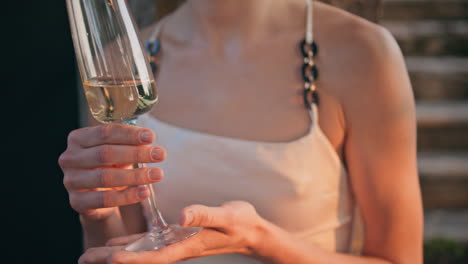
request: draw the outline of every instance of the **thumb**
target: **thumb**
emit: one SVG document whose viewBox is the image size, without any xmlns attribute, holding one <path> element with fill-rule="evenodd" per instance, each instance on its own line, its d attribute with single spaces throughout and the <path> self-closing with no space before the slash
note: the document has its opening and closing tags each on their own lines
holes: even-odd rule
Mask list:
<svg viewBox="0 0 468 264">
<path fill-rule="evenodd" d="M 226 228 L 231 219 L 228 218 L 230 214 L 226 211 L 230 208 L 218 207 L 209 207 L 201 205 L 193 205 L 183 209 L 181 216 L 180 225 L 184 227 L 198 227 L 219 228 L 221 229 Z"/>
</svg>

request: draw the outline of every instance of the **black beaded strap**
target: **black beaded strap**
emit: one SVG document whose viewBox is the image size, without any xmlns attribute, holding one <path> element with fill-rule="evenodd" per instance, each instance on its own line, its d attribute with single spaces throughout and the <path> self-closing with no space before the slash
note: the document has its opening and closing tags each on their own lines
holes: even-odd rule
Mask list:
<svg viewBox="0 0 468 264">
<path fill-rule="evenodd" d="M 160 43 L 159 39 L 156 39 L 152 41 L 148 41 L 145 46 L 145 48 L 148 53 L 150 57 L 149 64 L 150 62 L 151 69 L 153 73 L 153 75 L 156 71 L 157 55 L 160 49 Z"/>
<path fill-rule="evenodd" d="M 304 58 L 303 64 L 301 70 L 302 75 L 304 83 L 304 94 L 303 92 L 304 103 L 308 109 L 311 109 L 311 104 L 313 103 L 317 105 L 319 104 L 319 99 L 315 83 L 318 77 L 318 70 L 315 64 L 314 59 L 318 52 L 317 44 L 313 41 L 310 45 L 305 39 L 300 42 L 300 51 Z M 150 65 L 153 73 L 155 73 L 157 68 L 157 56 L 160 49 L 160 43 L 159 39 L 154 39 L 156 40 L 146 42 L 145 48 L 150 56 Z"/>
<path fill-rule="evenodd" d="M 315 42 L 309 43 L 308 44 L 305 39 L 300 42 L 300 50 L 304 58 L 302 69 L 302 75 L 304 82 L 304 91 L 303 95 L 305 104 L 308 109 L 311 109 L 311 104 L 313 103 L 317 105 L 319 104 L 319 100 L 318 95 L 316 89 L 315 81 L 317 80 L 318 76 L 318 70 L 315 64 L 314 59 L 318 52 L 317 46 Z"/>
</svg>

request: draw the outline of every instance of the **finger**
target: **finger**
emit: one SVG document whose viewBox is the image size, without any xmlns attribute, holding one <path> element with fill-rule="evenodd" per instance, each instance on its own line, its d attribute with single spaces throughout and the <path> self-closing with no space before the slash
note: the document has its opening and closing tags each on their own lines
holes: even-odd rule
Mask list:
<svg viewBox="0 0 468 264">
<path fill-rule="evenodd" d="M 120 124 L 108 124 L 92 127 L 88 127 L 75 130 L 70 133 L 68 137 L 68 144 L 73 145 L 77 145 L 86 148 L 106 144 L 138 145 L 145 144 L 149 144 L 153 142 L 155 138 L 155 134 L 152 130 L 135 126 Z"/>
<path fill-rule="evenodd" d="M 66 152 L 61 156 L 59 161 L 62 168 L 91 168 L 108 167 L 138 163 L 152 163 L 164 161 L 166 157 L 166 152 L 162 147 L 156 146 L 135 146 L 113 145 L 104 145 L 85 149 L 78 152 Z"/>
<path fill-rule="evenodd" d="M 220 207 L 209 207 L 201 205 L 191 205 L 191 206 L 184 208 L 181 216 L 180 225 L 186 227 L 190 226 L 195 227 L 200 226 L 198 227 L 221 228 L 226 228 L 231 222 L 233 215 L 230 208 Z"/>
<path fill-rule="evenodd" d="M 226 239 L 225 235 L 217 231 L 210 229 L 204 229 L 199 234 L 174 244 L 154 251 L 133 252 L 127 251 L 121 251 L 117 252 L 111 256 L 108 263 L 145 264 L 167 264 L 210 255 L 232 253 L 233 251 L 224 246 Z"/>
<path fill-rule="evenodd" d="M 86 251 L 78 260 L 78 264 L 105 264 L 109 256 L 110 256 L 115 252 L 122 250 L 123 247 L 119 246 L 120 247 L 105 247 L 91 248 L 87 250 Z"/>
<path fill-rule="evenodd" d="M 89 210 L 127 205 L 136 203 L 144 200 L 149 197 L 149 192 L 148 187 L 142 186 L 140 187 L 133 187 L 118 191 L 113 190 L 109 191 L 101 191 L 79 192 L 70 192 L 69 198 L 72 208 L 76 210 L 77 212 L 87 214 L 85 213 Z"/>
<path fill-rule="evenodd" d="M 69 171 L 64 178 L 64 184 L 67 190 L 77 190 L 99 188 L 105 188 L 120 187 L 142 185 L 153 183 L 161 180 L 163 176 L 163 172 L 161 168 L 154 167 L 154 168 L 124 169 L 112 169 L 108 168 L 104 169 L 88 170 L 79 170 Z"/>
<path fill-rule="evenodd" d="M 106 246 L 113 246 L 126 245 L 137 240 L 145 235 L 145 233 L 141 233 L 139 234 L 135 234 L 127 236 L 119 237 L 111 239 L 108 242 L 107 240 Z"/>
</svg>

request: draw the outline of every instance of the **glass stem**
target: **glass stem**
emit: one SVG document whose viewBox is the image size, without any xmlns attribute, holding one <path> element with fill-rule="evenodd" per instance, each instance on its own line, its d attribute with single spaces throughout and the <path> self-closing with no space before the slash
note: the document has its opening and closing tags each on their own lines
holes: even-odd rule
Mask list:
<svg viewBox="0 0 468 264">
<path fill-rule="evenodd" d="M 143 206 L 143 208 L 149 208 L 150 218 L 150 228 L 158 232 L 161 232 L 166 229 L 168 225 L 162 216 L 157 206 L 155 192 L 153 184 L 147 184 L 149 185 L 145 185 L 148 189 L 150 194 L 148 199 L 147 199 L 141 202 L 147 204 L 147 206 Z M 128 121 L 124 121 L 123 123 L 136 126 L 136 119 L 133 119 Z M 146 167 L 145 164 L 139 163 L 133 165 L 133 168 L 142 168 Z"/>
</svg>

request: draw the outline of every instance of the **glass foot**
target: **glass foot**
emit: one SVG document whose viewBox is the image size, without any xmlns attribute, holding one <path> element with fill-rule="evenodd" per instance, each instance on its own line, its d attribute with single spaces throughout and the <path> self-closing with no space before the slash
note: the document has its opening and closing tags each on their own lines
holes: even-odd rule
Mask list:
<svg viewBox="0 0 468 264">
<path fill-rule="evenodd" d="M 168 225 L 165 229 L 158 231 L 153 230 L 146 234 L 145 236 L 130 244 L 124 250 L 131 251 L 147 251 L 156 250 L 176 243 L 186 239 L 200 232 L 202 228 L 200 227 L 189 227 L 185 228 L 178 225 Z"/>
</svg>

